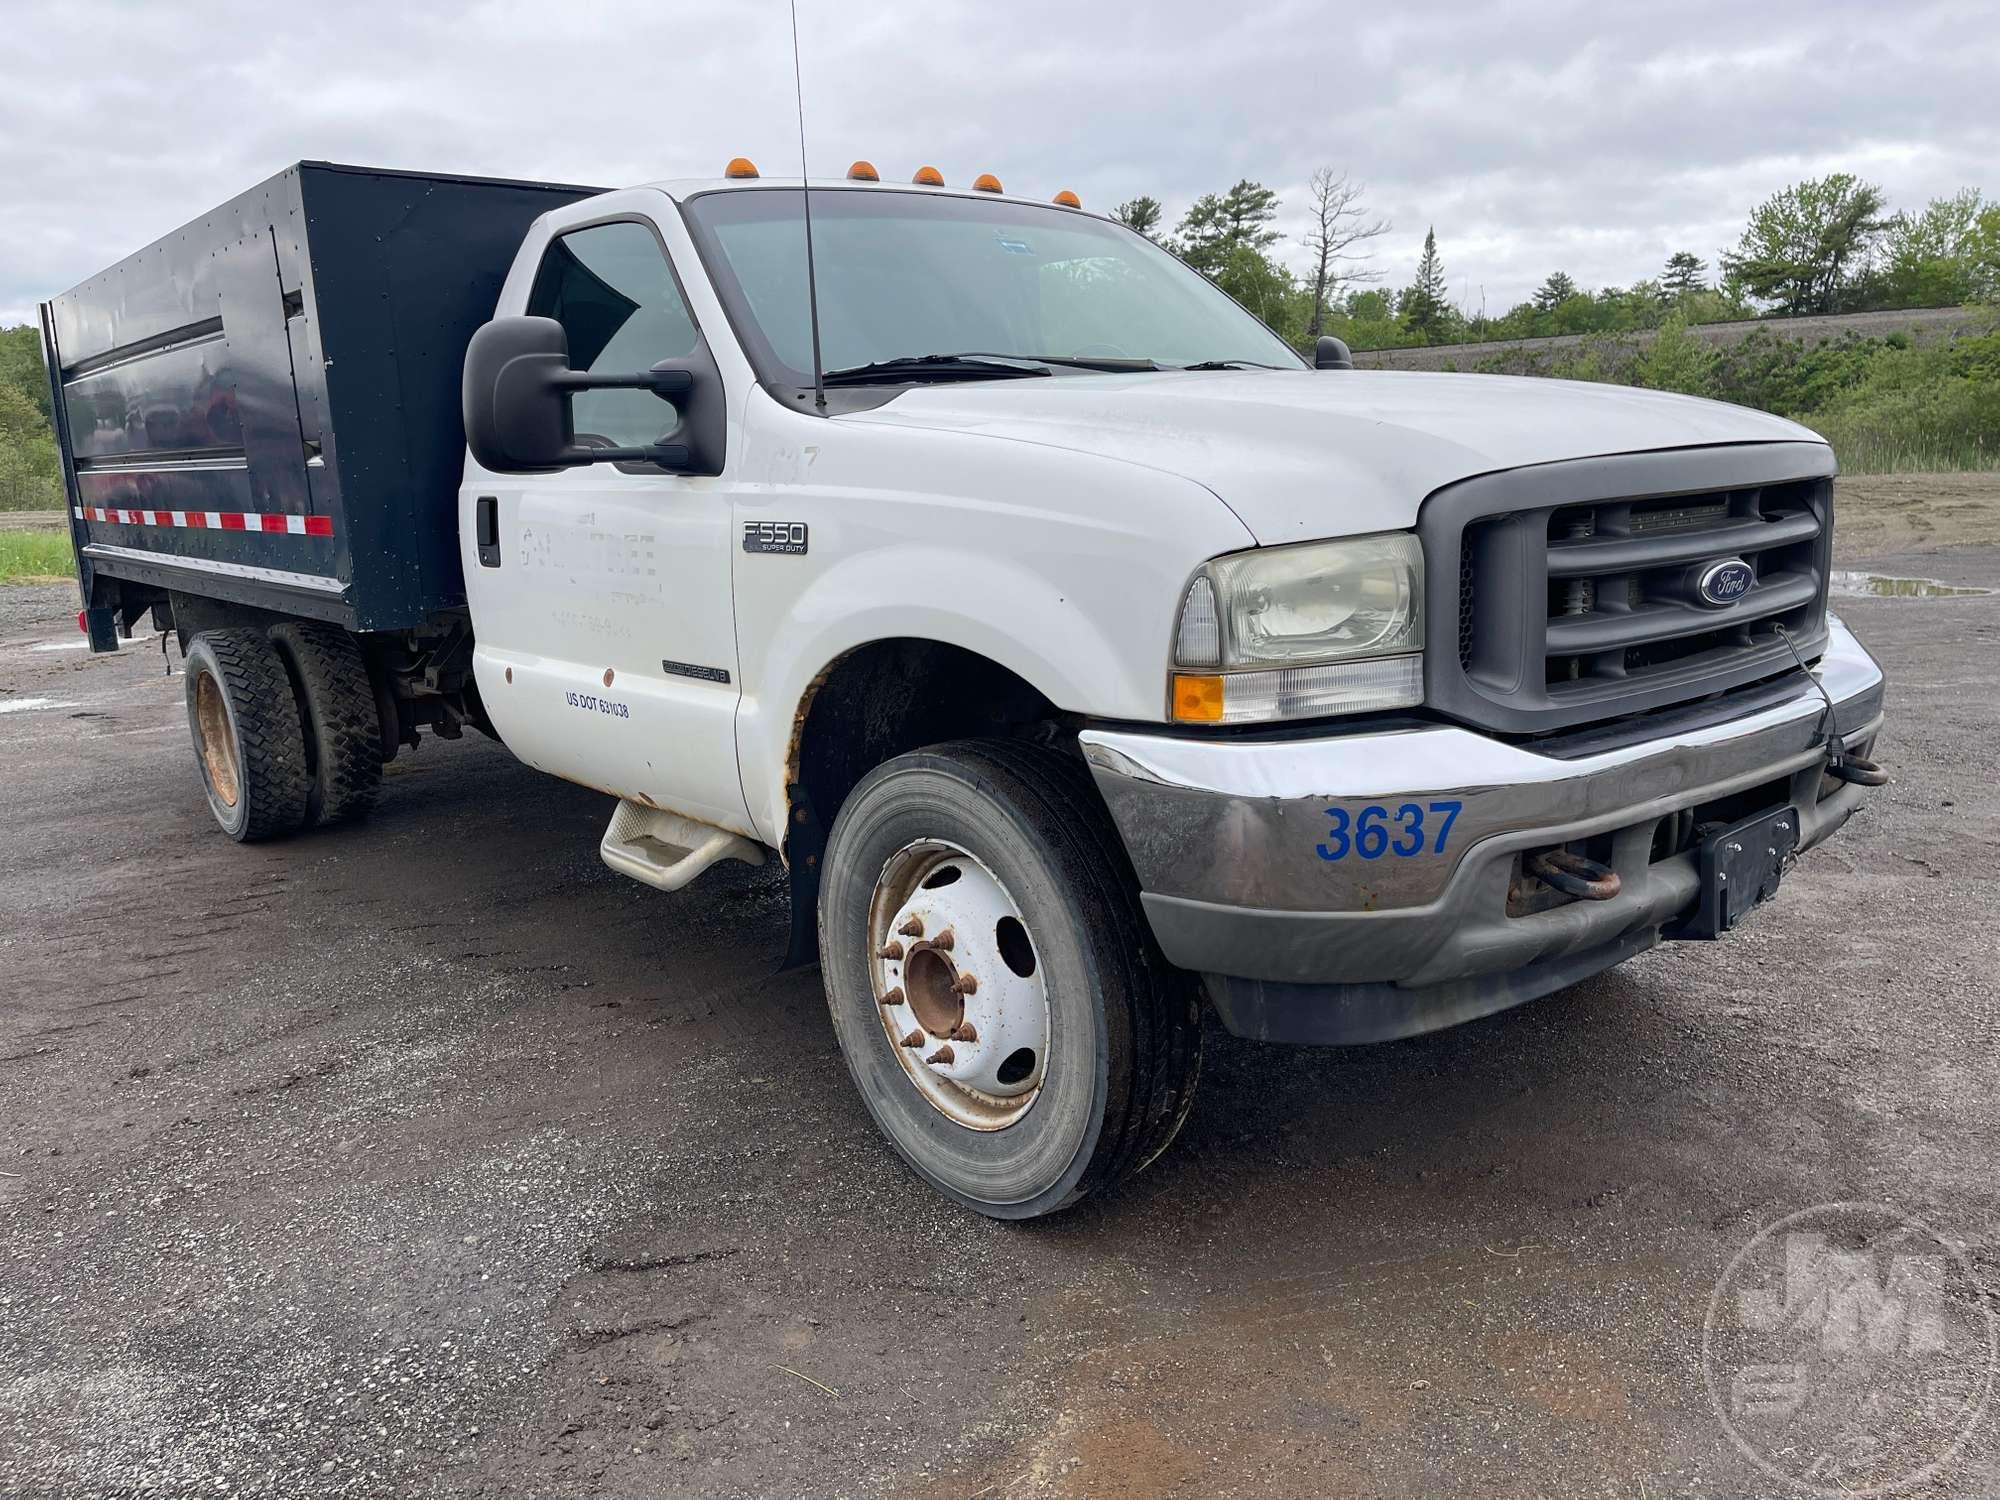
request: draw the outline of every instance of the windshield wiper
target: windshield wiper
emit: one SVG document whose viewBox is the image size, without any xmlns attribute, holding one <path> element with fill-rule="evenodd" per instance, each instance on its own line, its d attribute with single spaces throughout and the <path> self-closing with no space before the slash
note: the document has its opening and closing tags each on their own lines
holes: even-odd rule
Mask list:
<svg viewBox="0 0 2000 1500">
<path fill-rule="evenodd" d="M 830 384 L 857 384 L 888 383 L 905 380 L 930 381 L 1032 377 L 1046 377 L 1052 372 L 1040 365 L 1026 366 L 993 361 L 1015 357 L 962 354 L 928 354 L 917 356 L 904 356 L 824 371 L 823 379 Z"/>
<path fill-rule="evenodd" d="M 1068 356 L 1048 354 L 1016 354 L 982 351 L 975 351 L 957 357 L 961 358 L 1018 360 L 1042 365 L 1079 368 L 1105 372 L 1138 372 L 1157 371 L 1164 368 L 1151 358 L 1106 356 L 1098 357 Z"/>
<path fill-rule="evenodd" d="M 1245 369 L 1281 370 L 1289 367 L 1243 359 L 1219 359 L 1203 361 L 1179 366 L 1168 367 L 1184 371 L 1213 371 Z"/>
<path fill-rule="evenodd" d="M 1054 366 L 1110 373 L 1158 371 L 1163 367 L 1150 358 L 1096 357 L 1008 353 L 996 351 L 964 351 L 899 357 L 826 371 L 824 379 L 837 384 L 886 383 L 901 380 L 960 380 L 1050 375 Z"/>
</svg>

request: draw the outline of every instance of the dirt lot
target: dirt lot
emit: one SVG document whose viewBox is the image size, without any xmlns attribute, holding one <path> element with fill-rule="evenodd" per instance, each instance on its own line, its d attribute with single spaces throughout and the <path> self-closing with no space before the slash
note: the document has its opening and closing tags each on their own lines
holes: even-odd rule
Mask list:
<svg viewBox="0 0 2000 1500">
<path fill-rule="evenodd" d="M 1941 546 L 2000 546 L 2000 472 L 1971 473 L 1867 475 L 1839 479 L 1836 494 L 1836 539 L 1838 555 L 1844 560 L 1894 552 L 1924 551 Z"/>
<path fill-rule="evenodd" d="M 1840 601 L 1892 675 L 1891 784 L 1740 933 L 1716 945 L 1674 945 L 1526 1009 L 1428 1038 L 1363 1050 L 1265 1050 L 1213 1032 L 1203 1092 L 1181 1143 L 1125 1194 L 1024 1229 L 967 1217 L 927 1193 L 876 1139 L 837 1056 L 814 974 L 768 977 L 785 932 L 782 886 L 732 866 L 669 898 L 609 873 L 595 857 L 607 800 L 536 776 L 487 743 L 433 744 L 395 763 L 375 820 L 353 831 L 240 850 L 210 827 L 157 641 L 94 660 L 77 648 L 68 590 L 0 591 L 0 1491 L 10 1495 L 1078 1494 L 1741 1496 L 1773 1489 L 1724 1438 L 1700 1373 L 1703 1315 L 1723 1268 L 1763 1223 L 1829 1199 L 1884 1199 L 1966 1241 L 1988 1295 L 2000 1293 L 2000 739 L 2000 596 Z M 1882 570 L 2000 587 L 2000 548 L 1881 559 Z M 2000 1495 L 1991 1415 L 1971 1446 L 1923 1494 Z"/>
</svg>

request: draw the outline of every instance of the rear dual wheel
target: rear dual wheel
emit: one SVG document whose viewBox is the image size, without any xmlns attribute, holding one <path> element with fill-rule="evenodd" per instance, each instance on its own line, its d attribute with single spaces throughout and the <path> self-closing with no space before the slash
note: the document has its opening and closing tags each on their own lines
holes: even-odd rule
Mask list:
<svg viewBox="0 0 2000 1500">
<path fill-rule="evenodd" d="M 262 841 L 297 829 L 304 821 L 310 789 L 300 717 L 285 669 L 264 631 L 253 627 L 205 632 L 192 638 L 187 651 L 185 682 L 190 729 L 211 812 L 225 833 L 238 842 Z"/>
<path fill-rule="evenodd" d="M 288 622 L 272 628 L 271 639 L 287 669 L 301 713 L 301 727 L 310 781 L 305 826 L 329 825 L 364 817 L 372 807 L 381 783 L 383 756 L 379 711 L 359 644 L 351 634 L 335 626 L 309 622 Z"/>
<path fill-rule="evenodd" d="M 862 1097 L 882 1132 L 921 1176 L 958 1202 L 996 1218 L 1025 1219 L 1054 1211 L 1139 1171 L 1170 1143 L 1190 1108 L 1200 1063 L 1199 1009 L 1192 979 L 1164 963 L 1146 925 L 1121 845 L 1082 765 L 1055 752 L 1007 741 L 966 741 L 900 756 L 869 773 L 844 803 L 829 836 L 819 905 L 823 972 L 837 1037 Z"/>
<path fill-rule="evenodd" d="M 248 627 L 203 632 L 189 642 L 185 678 L 190 729 L 211 812 L 224 832 L 239 842 L 263 841 L 318 823 L 333 823 L 365 815 L 379 786 L 382 762 L 378 714 L 358 644 L 344 631 L 325 625 L 289 621 L 270 630 Z"/>
</svg>

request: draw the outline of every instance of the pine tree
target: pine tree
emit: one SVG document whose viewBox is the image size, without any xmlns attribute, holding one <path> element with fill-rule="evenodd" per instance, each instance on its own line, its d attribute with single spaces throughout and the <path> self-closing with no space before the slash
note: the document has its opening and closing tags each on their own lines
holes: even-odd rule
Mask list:
<svg viewBox="0 0 2000 1500">
<path fill-rule="evenodd" d="M 1676 251 L 1667 261 L 1662 279 L 1662 285 L 1667 299 L 1678 300 L 1707 288 L 1706 276 L 1707 264 L 1691 251 Z"/>
<path fill-rule="evenodd" d="M 1278 231 L 1269 227 L 1277 212 L 1278 197 L 1273 190 L 1245 178 L 1221 195 L 1207 194 L 1196 200 L 1181 220 L 1177 234 L 1181 256 L 1196 269 L 1214 277 L 1230 262 L 1236 251 L 1246 248 L 1261 254 L 1281 237 Z"/>
<path fill-rule="evenodd" d="M 1113 214 L 1115 219 L 1150 239 L 1158 239 L 1157 231 L 1163 218 L 1163 209 L 1160 201 L 1148 195 L 1141 195 L 1118 205 Z"/>
<path fill-rule="evenodd" d="M 1532 296 L 1532 303 L 1538 312 L 1551 313 L 1570 297 L 1577 295 L 1579 288 L 1573 279 L 1564 272 L 1558 271 L 1551 274 Z"/>
<path fill-rule="evenodd" d="M 1399 300 L 1405 328 L 1429 341 L 1441 335 L 1448 325 L 1451 310 L 1446 300 L 1446 288 L 1441 260 L 1437 250 L 1434 227 L 1428 229 L 1415 279 Z"/>
</svg>

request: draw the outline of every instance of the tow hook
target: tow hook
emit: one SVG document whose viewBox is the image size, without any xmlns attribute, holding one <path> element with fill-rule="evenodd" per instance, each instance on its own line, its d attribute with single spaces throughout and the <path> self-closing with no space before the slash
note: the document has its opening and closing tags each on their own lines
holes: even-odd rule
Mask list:
<svg viewBox="0 0 2000 1500">
<path fill-rule="evenodd" d="M 1621 877 L 1607 866 L 1566 849 L 1558 848 L 1537 852 L 1525 860 L 1526 871 L 1560 892 L 1579 899 L 1608 900 L 1618 895 L 1621 888 Z"/>
<path fill-rule="evenodd" d="M 1879 787 L 1888 783 L 1888 773 L 1871 759 L 1838 751 L 1829 757 L 1826 772 L 1842 782 L 1865 787 Z"/>
</svg>

